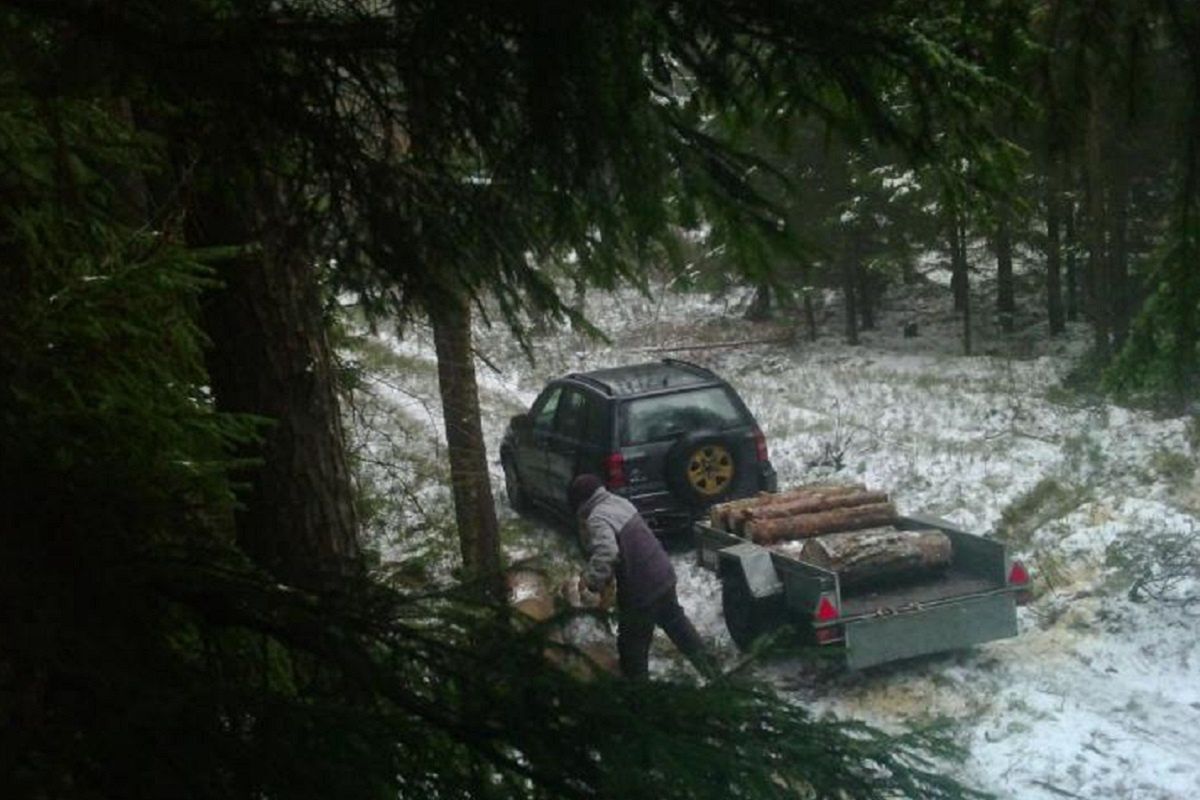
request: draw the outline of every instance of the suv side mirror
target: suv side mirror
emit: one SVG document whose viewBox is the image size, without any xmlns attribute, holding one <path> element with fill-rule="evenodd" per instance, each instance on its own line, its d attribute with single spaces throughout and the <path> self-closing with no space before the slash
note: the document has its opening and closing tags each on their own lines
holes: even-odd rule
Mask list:
<svg viewBox="0 0 1200 800">
<path fill-rule="evenodd" d="M 528 414 L 522 413 L 513 416 L 510 420 L 510 425 L 514 431 L 523 432 L 528 432 L 532 427 L 530 418 Z"/>
</svg>

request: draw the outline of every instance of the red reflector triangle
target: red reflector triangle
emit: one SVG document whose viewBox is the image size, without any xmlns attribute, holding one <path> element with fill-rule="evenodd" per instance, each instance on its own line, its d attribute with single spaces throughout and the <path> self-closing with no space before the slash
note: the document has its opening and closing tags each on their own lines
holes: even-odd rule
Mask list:
<svg viewBox="0 0 1200 800">
<path fill-rule="evenodd" d="M 1014 561 L 1010 570 L 1009 581 L 1010 584 L 1023 585 L 1029 582 L 1029 573 L 1020 561 Z"/>
<path fill-rule="evenodd" d="M 835 606 L 827 596 L 821 596 L 815 616 L 818 621 L 827 621 L 836 620 L 839 615 Z"/>
</svg>

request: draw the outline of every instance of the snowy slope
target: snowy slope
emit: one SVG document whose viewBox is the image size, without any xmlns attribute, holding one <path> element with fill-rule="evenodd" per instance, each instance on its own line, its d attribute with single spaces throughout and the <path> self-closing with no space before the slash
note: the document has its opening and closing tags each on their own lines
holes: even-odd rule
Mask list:
<svg viewBox="0 0 1200 800">
<path fill-rule="evenodd" d="M 858 348 L 841 344 L 835 319 L 826 320 L 823 338 L 671 353 L 710 366 L 736 385 L 766 432 L 783 487 L 818 477 L 852 478 L 893 492 L 901 511 L 934 513 L 977 532 L 1000 537 L 1034 569 L 1037 600 L 1020 612 L 1020 637 L 960 653 L 893 665 L 855 675 L 836 675 L 799 661 L 774 660 L 757 668 L 787 692 L 817 710 L 860 718 L 884 727 L 940 722 L 970 747 L 970 760 L 956 768 L 967 781 L 1007 798 L 1200 798 L 1200 605 L 1130 600 L 1128 590 L 1136 571 L 1112 555 L 1172 537 L 1200 536 L 1194 421 L 1166 418 L 1082 398 L 1060 389 L 1062 378 L 1079 362 L 1085 330 L 1047 346 L 1037 337 L 979 335 L 980 356 L 958 356 L 957 330 L 944 293 L 915 290 L 896 301 Z M 661 357 L 657 348 L 744 339 L 785 339 L 789 325 L 731 326 L 742 299 L 673 294 L 664 286 L 649 299 L 632 293 L 589 297 L 588 313 L 614 341 L 598 345 L 568 331 L 550 331 L 536 338 L 537 364 L 529 365 L 507 333 L 493 330 L 481 334 L 478 347 L 499 372 L 478 364 L 488 446 L 496 448 L 509 415 L 527 407 L 546 379 L 570 371 Z M 360 426 L 360 440 L 379 462 L 396 464 L 387 442 L 404 430 L 404 457 L 439 465 L 439 415 L 431 344 L 420 329 L 381 341 L 399 359 L 387 369 L 375 364 L 374 425 Z M 717 580 L 696 566 L 691 552 L 674 553 L 682 601 L 695 622 L 728 665 L 738 657 L 723 626 Z M 510 557 L 545 555 L 565 575 L 578 556 L 562 533 L 502 511 Z M 426 514 L 449 503 L 434 469 L 422 478 L 404 466 L 378 478 L 383 488 L 405 480 Z M 379 530 L 394 556 L 413 553 L 413 542 L 387 535 L 413 524 L 412 505 L 398 500 Z M 655 672 L 687 674 L 668 644 L 656 643 Z M 904 339 L 901 328 L 919 319 L 922 335 Z M 496 495 L 503 507 L 500 465 L 492 464 Z M 813 463 L 829 453 L 840 454 L 841 466 Z M 1195 587 L 1176 585 L 1174 596 L 1196 596 Z"/>
</svg>

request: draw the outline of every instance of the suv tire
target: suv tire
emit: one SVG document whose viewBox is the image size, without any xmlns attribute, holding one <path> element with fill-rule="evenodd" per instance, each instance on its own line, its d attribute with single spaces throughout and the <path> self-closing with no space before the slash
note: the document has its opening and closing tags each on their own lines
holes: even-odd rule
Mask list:
<svg viewBox="0 0 1200 800">
<path fill-rule="evenodd" d="M 677 498 L 693 509 L 701 510 L 726 498 L 732 491 L 739 478 L 744 465 L 740 463 L 737 450 L 731 437 L 716 432 L 698 432 L 682 437 L 672 446 L 665 458 L 665 481 Z"/>
</svg>

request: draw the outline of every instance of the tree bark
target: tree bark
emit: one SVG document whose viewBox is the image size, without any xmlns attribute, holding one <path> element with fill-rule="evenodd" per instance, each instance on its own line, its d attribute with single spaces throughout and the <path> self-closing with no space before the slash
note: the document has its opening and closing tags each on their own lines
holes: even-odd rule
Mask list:
<svg viewBox="0 0 1200 800">
<path fill-rule="evenodd" d="M 848 229 L 845 234 L 845 240 L 843 244 L 841 276 L 845 310 L 845 332 L 847 344 L 858 345 L 859 339 L 856 275 L 857 270 L 858 248 L 857 236 L 853 231 Z"/>
<path fill-rule="evenodd" d="M 951 277 L 951 286 L 954 298 L 954 308 L 956 312 L 964 312 L 968 304 L 968 292 L 969 286 L 968 265 L 966 253 L 966 233 L 961 211 L 955 207 L 951 210 L 950 221 Z"/>
<path fill-rule="evenodd" d="M 802 268 L 803 294 L 803 309 L 808 338 L 810 342 L 815 342 L 818 337 L 818 330 L 814 305 L 812 297 L 813 291 L 811 280 L 811 266 L 806 262 Z"/>
<path fill-rule="evenodd" d="M 942 531 L 934 530 L 902 531 L 891 528 L 881 528 L 845 533 L 835 533 L 805 540 L 799 559 L 837 573 L 842 589 L 902 578 L 916 578 L 947 567 L 951 563 L 953 555 L 951 540 Z"/>
<path fill-rule="evenodd" d="M 1132 312 L 1132 306 L 1128 276 L 1128 216 L 1130 187 L 1127 166 L 1119 156 L 1111 171 L 1111 185 L 1108 206 L 1110 210 L 1109 219 L 1110 227 L 1107 275 L 1110 286 L 1108 292 L 1111 329 L 1114 351 L 1119 351 L 1127 338 Z"/>
<path fill-rule="evenodd" d="M 1047 268 L 1046 291 L 1049 331 L 1052 336 L 1062 334 L 1065 329 L 1061 286 L 1062 258 L 1062 245 L 1060 228 L 1063 207 L 1061 166 L 1052 159 L 1046 199 L 1046 260 Z"/>
<path fill-rule="evenodd" d="M 862 263 L 861 259 L 855 258 L 856 286 L 859 299 L 858 305 L 860 325 L 861 330 L 867 331 L 875 329 L 875 295 L 874 276 Z"/>
<path fill-rule="evenodd" d="M 479 581 L 485 592 L 498 600 L 504 597 L 504 583 L 501 567 L 499 533 L 482 428 L 472 345 L 470 307 L 465 300 L 448 293 L 426 303 L 433 329 L 456 520 L 464 574 L 467 579 Z"/>
<path fill-rule="evenodd" d="M 1076 204 L 1073 198 L 1066 198 L 1064 219 L 1065 227 L 1065 241 L 1066 257 L 1065 261 L 1066 273 L 1066 317 L 1068 321 L 1077 322 L 1079 314 L 1079 293 L 1078 254 L 1076 220 L 1077 215 Z"/>
<path fill-rule="evenodd" d="M 877 503 L 854 507 L 766 520 L 749 522 L 744 527 L 744 533 L 757 543 L 766 544 L 784 540 L 806 538 L 832 532 L 861 529 L 894 523 L 897 517 L 895 507 L 890 503 Z"/>
<path fill-rule="evenodd" d="M 1000 210 L 994 243 L 997 262 L 997 308 L 1001 329 L 1008 334 L 1014 330 L 1015 299 L 1013 265 L 1013 250 L 1010 215 L 1009 208 L 1005 207 Z"/>
<path fill-rule="evenodd" d="M 764 321 L 770 319 L 772 315 L 771 302 L 771 292 L 769 284 L 760 284 L 756 287 L 754 296 L 745 314 L 745 318 L 749 321 Z"/>
<path fill-rule="evenodd" d="M 232 202 L 233 192 L 222 190 L 203 192 L 195 199 L 186 235 L 193 246 L 242 246 L 242 254 L 219 263 L 217 270 L 222 286 L 204 297 L 204 329 L 211 342 L 206 361 L 217 408 L 226 412 L 252 414 L 269 419 L 259 446 L 246 455 L 261 461 L 233 475 L 249 486 L 235 518 L 238 543 L 257 563 L 283 579 L 317 589 L 361 568 L 355 507 L 338 399 L 335 391 L 331 350 L 322 313 L 316 271 L 303 244 L 288 240 L 277 194 L 272 187 L 258 187 Z"/>
<path fill-rule="evenodd" d="M 963 326 L 962 330 L 964 353 L 969 356 L 972 350 L 971 331 L 971 316 L 969 282 L 969 267 L 966 250 L 967 244 L 967 233 L 964 213 L 955 206 L 951 211 L 950 219 L 951 225 L 951 286 L 954 297 L 954 306 L 956 311 L 962 314 Z"/>
<path fill-rule="evenodd" d="M 1086 148 L 1086 190 L 1088 211 L 1087 218 L 1087 272 L 1086 279 L 1089 314 L 1093 327 L 1095 351 L 1106 362 L 1111 354 L 1111 308 L 1110 293 L 1112 288 L 1108 269 L 1109 259 L 1105 249 L 1106 232 L 1108 228 L 1105 201 L 1102 138 L 1104 133 L 1102 102 L 1097 89 L 1093 88 L 1089 109 Z"/>
</svg>

